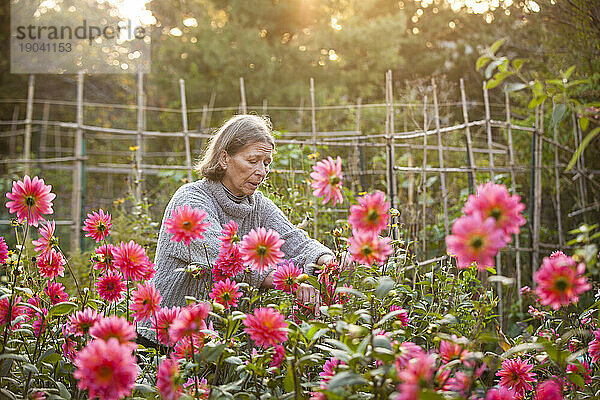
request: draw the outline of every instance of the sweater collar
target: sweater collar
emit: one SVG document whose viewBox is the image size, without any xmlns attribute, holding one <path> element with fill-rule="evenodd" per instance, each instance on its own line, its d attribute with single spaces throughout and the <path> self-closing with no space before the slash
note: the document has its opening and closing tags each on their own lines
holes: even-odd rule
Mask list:
<svg viewBox="0 0 600 400">
<path fill-rule="evenodd" d="M 207 189 L 213 196 L 224 212 L 228 215 L 234 218 L 243 218 L 249 215 L 254 206 L 255 198 L 255 194 L 248 196 L 244 200 L 239 203 L 237 203 L 230 198 L 226 193 L 224 185 L 220 182 L 215 182 L 204 178 L 199 182 L 204 184 Z"/>
</svg>

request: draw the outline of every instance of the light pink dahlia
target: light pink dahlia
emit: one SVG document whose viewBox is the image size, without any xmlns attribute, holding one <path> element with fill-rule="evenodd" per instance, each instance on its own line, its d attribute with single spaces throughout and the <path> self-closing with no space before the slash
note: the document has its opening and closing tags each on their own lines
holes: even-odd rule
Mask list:
<svg viewBox="0 0 600 400">
<path fill-rule="evenodd" d="M 284 240 L 280 238 L 279 234 L 271 229 L 267 230 L 262 227 L 252 230 L 243 238 L 240 249 L 240 253 L 245 264 L 250 266 L 253 270 L 257 270 L 260 274 L 266 269 L 281 262 L 285 255 L 280 249 L 284 242 Z"/>
<path fill-rule="evenodd" d="M 401 307 L 397 305 L 394 305 L 390 306 L 390 312 L 398 311 L 399 312 L 396 317 L 400 322 L 400 324 L 404 327 L 408 326 L 409 322 L 408 312 Z"/>
<path fill-rule="evenodd" d="M 367 194 L 364 196 L 358 198 L 359 205 L 352 205 L 350 208 L 350 215 L 348 220 L 353 229 L 356 230 L 369 231 L 378 234 L 388 226 L 390 203 L 385 200 L 385 194 L 378 190 L 371 194 Z"/>
<path fill-rule="evenodd" d="M 217 282 L 211 292 L 209 293 L 209 297 L 226 308 L 235 307 L 237 306 L 238 300 L 242 295 L 236 282 L 226 278 L 225 280 Z"/>
<path fill-rule="evenodd" d="M 135 321 L 145 321 L 150 319 L 153 313 L 157 311 L 162 300 L 160 293 L 155 287 L 154 283 L 146 282 L 145 283 L 137 285 L 137 289 L 132 294 L 132 301 L 129 307 L 133 313 L 132 315 Z"/>
<path fill-rule="evenodd" d="M 81 311 L 76 311 L 75 314 L 69 316 L 69 332 L 76 336 L 83 336 L 87 334 L 92 326 L 98 321 L 102 318 L 94 309 L 90 308 L 86 308 Z"/>
<path fill-rule="evenodd" d="M 275 288 L 283 291 L 289 293 L 295 293 L 300 285 L 297 278 L 304 272 L 299 267 L 295 266 L 293 260 L 285 260 L 283 263 L 278 265 L 273 275 L 273 283 Z"/>
<path fill-rule="evenodd" d="M 313 166 L 313 171 L 309 176 L 314 180 L 311 184 L 311 188 L 315 189 L 312 194 L 316 197 L 324 197 L 322 204 L 326 204 L 329 200 L 333 198 L 333 207 L 338 203 L 343 203 L 342 186 L 342 159 L 338 156 L 336 160 L 329 156 L 328 159 L 317 162 L 317 164 Z"/>
<path fill-rule="evenodd" d="M 136 362 L 129 346 L 120 344 L 118 340 L 111 338 L 107 341 L 97 339 L 92 341 L 76 355 L 75 363 L 76 369 L 73 376 L 78 380 L 79 389 L 88 391 L 89 398 L 99 397 L 104 400 L 117 400 L 131 394 L 138 373 Z"/>
<path fill-rule="evenodd" d="M 452 234 L 445 237 L 447 252 L 457 258 L 457 267 L 462 269 L 470 267 L 473 262 L 477 263 L 477 268 L 481 270 L 494 265 L 494 257 L 500 249 L 506 245 L 504 238 L 504 233 L 501 229 L 497 229 L 493 218 L 482 219 L 481 214 L 476 213 L 472 215 L 468 215 L 461 217 L 454 222 L 452 226 Z"/>
<path fill-rule="evenodd" d="M 35 247 L 35 251 L 40 253 L 40 256 L 44 256 L 52 249 L 54 244 L 59 243 L 55 236 L 54 238 L 55 226 L 55 221 L 49 221 L 44 224 L 42 223 L 39 228 L 40 238 L 37 240 L 32 241 L 32 243 Z"/>
<path fill-rule="evenodd" d="M 109 303 L 123 299 L 123 293 L 126 289 L 126 286 L 121 276 L 118 272 L 114 271 L 108 271 L 98 279 L 95 285 L 100 298 Z"/>
<path fill-rule="evenodd" d="M 217 237 L 220 241 L 220 251 L 224 253 L 229 253 L 234 245 L 235 243 L 239 241 L 239 237 L 237 235 L 238 229 L 238 225 L 235 221 L 231 220 L 224 225 L 221 231 L 221 236 Z"/>
<path fill-rule="evenodd" d="M 164 400 L 178 400 L 182 393 L 182 389 L 183 379 L 179 372 L 179 365 L 177 360 L 173 358 L 167 358 L 162 361 L 157 370 L 157 378 L 156 385 L 159 393 Z"/>
<path fill-rule="evenodd" d="M 39 221 L 44 220 L 43 214 L 53 214 L 52 201 L 56 196 L 51 190 L 51 185 L 45 185 L 44 180 L 40 179 L 36 176 L 32 179 L 26 174 L 23 181 L 13 181 L 12 192 L 7 193 L 6 196 L 9 200 L 6 204 L 10 213 L 17 213 L 18 223 L 22 223 L 26 220 L 29 225 L 38 226 Z"/>
<path fill-rule="evenodd" d="M 184 337 L 194 334 L 199 334 L 201 330 L 205 329 L 206 325 L 205 321 L 211 309 L 210 304 L 202 302 L 187 306 L 181 309 L 178 315 L 169 328 L 169 334 L 172 342 L 175 343 L 179 341 Z"/>
<path fill-rule="evenodd" d="M 259 308 L 254 310 L 253 314 L 247 314 L 243 323 L 247 327 L 243 330 L 249 334 L 251 338 L 255 341 L 257 345 L 266 347 L 285 342 L 288 336 L 287 327 L 287 323 L 282 315 L 276 310 L 272 308 Z"/>
<path fill-rule="evenodd" d="M 520 202 L 520 196 L 516 195 L 511 196 L 505 185 L 504 185 L 489 182 L 478 186 L 476 195 L 470 195 L 462 211 L 467 215 L 478 213 L 482 214 L 482 219 L 486 219 L 490 217 L 494 218 L 496 227 L 504 231 L 506 243 L 511 241 L 510 234 L 518 234 L 521 226 L 526 222 L 521 213 L 526 206 Z"/>
<path fill-rule="evenodd" d="M 61 284 L 57 282 L 52 283 L 48 280 L 47 285 L 44 289 L 45 294 L 49 297 L 52 305 L 67 301 L 69 297 L 65 291 L 65 287 Z"/>
<path fill-rule="evenodd" d="M 135 343 L 131 343 L 136 339 L 137 335 L 134 326 L 123 317 L 113 316 L 101 318 L 89 329 L 90 336 L 96 339 L 101 339 L 105 341 L 112 339 L 116 339 L 119 343 L 135 349 L 136 347 Z"/>
<path fill-rule="evenodd" d="M 579 295 L 592 288 L 584 275 L 585 271 L 585 266 L 582 262 L 578 264 L 573 258 L 562 255 L 552 259 L 545 257 L 539 270 L 535 272 L 534 279 L 537 284 L 535 292 L 540 299 L 541 304 L 550 306 L 555 310 L 567 305 L 578 302 Z"/>
<path fill-rule="evenodd" d="M 349 251 L 352 260 L 367 265 L 371 265 L 376 262 L 383 265 L 393 250 L 390 244 L 391 238 L 387 237 L 383 238 L 372 232 L 366 231 L 358 231 L 354 230 L 352 236 L 348 239 Z"/>
<path fill-rule="evenodd" d="M 0 265 L 6 264 L 5 263 L 8 257 L 8 247 L 4 239 L 4 237 L 0 236 Z"/>
<path fill-rule="evenodd" d="M 169 329 L 171 325 L 177 317 L 180 311 L 180 307 L 173 307 L 171 308 L 159 308 L 155 315 L 155 317 L 151 319 L 153 332 L 158 332 L 158 339 L 160 343 L 166 346 L 172 346 L 173 342 L 171 342 L 169 334 Z"/>
<path fill-rule="evenodd" d="M 99 270 L 103 272 L 110 270 L 116 270 L 113 261 L 113 251 L 117 248 L 111 244 L 106 244 L 98 247 L 94 250 L 94 254 L 92 255 L 93 265 L 94 269 Z"/>
<path fill-rule="evenodd" d="M 127 243 L 122 242 L 117 246 L 112 249 L 113 259 L 114 266 L 120 270 L 126 280 L 137 281 L 146 279 L 147 276 L 150 270 L 154 270 L 154 264 L 150 262 L 144 249 L 132 240 Z"/>
<path fill-rule="evenodd" d="M 600 329 L 593 331 L 592 332 L 594 336 L 594 340 L 593 340 L 589 343 L 588 352 L 592 358 L 592 362 L 593 364 L 597 362 L 600 358 Z"/>
<path fill-rule="evenodd" d="M 206 211 L 195 208 L 191 208 L 188 204 L 183 206 L 179 206 L 171 212 L 171 217 L 165 221 L 166 232 L 173 234 L 171 241 L 176 242 L 184 241 L 185 245 L 189 245 L 193 239 L 203 239 L 203 234 L 210 225 L 210 223 L 204 221 L 207 216 Z"/>
<path fill-rule="evenodd" d="M 58 276 L 63 277 L 66 263 L 66 261 L 61 253 L 56 251 L 55 249 L 51 249 L 50 251 L 43 255 L 37 258 L 37 267 L 40 274 L 42 276 L 49 279 L 52 279 Z"/>
</svg>

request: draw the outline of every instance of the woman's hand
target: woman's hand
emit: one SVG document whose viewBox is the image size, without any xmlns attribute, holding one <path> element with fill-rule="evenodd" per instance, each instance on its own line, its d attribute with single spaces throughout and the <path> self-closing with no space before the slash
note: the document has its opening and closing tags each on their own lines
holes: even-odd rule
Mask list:
<svg viewBox="0 0 600 400">
<path fill-rule="evenodd" d="M 343 271 L 348 270 L 349 272 L 353 272 L 355 267 L 355 263 L 351 259 L 350 255 L 347 251 L 341 254 L 341 261 L 340 266 Z M 323 265 L 325 264 L 334 258 L 331 254 L 323 254 L 319 259 L 316 264 L 319 265 Z"/>
<path fill-rule="evenodd" d="M 314 312 L 316 317 L 320 316 L 321 297 L 320 293 L 317 289 L 310 285 L 302 283 L 298 289 L 296 293 L 296 298 L 298 303 L 305 305 L 310 304 L 315 306 L 315 310 Z"/>
</svg>

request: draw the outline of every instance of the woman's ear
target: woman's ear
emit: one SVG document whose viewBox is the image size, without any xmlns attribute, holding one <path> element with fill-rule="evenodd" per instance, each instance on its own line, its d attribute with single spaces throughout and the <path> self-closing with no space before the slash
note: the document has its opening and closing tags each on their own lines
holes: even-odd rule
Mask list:
<svg viewBox="0 0 600 400">
<path fill-rule="evenodd" d="M 221 150 L 220 154 L 219 155 L 219 165 L 224 171 L 227 167 L 227 166 L 229 159 L 227 152 L 225 150 Z"/>
</svg>

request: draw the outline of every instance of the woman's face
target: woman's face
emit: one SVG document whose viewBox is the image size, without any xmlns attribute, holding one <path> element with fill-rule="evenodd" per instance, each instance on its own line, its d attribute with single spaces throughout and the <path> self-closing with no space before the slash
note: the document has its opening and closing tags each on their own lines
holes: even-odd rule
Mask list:
<svg viewBox="0 0 600 400">
<path fill-rule="evenodd" d="M 265 178 L 269 171 L 269 166 L 272 160 L 272 154 L 273 148 L 270 143 L 258 142 L 246 146 L 239 152 L 236 155 L 232 156 L 223 151 L 219 160 L 220 166 L 225 170 L 225 174 L 221 182 L 234 194 L 240 196 L 252 195 L 259 185 Z"/>
</svg>

